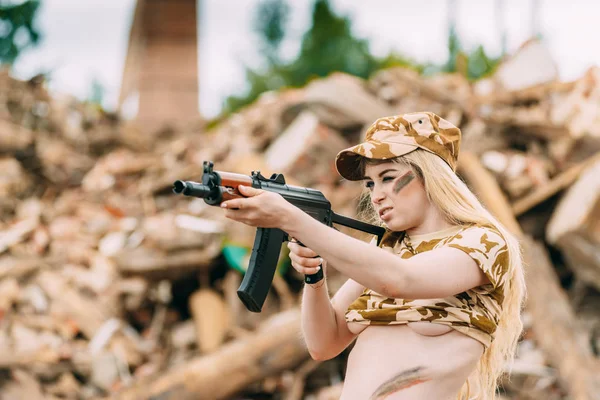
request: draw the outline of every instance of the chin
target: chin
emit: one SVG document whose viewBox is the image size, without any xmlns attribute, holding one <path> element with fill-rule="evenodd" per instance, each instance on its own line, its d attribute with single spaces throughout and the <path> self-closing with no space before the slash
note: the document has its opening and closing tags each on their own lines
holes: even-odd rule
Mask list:
<svg viewBox="0 0 600 400">
<path fill-rule="evenodd" d="M 388 229 L 392 231 L 397 232 L 403 231 L 411 228 L 413 226 L 409 223 L 407 223 L 403 221 L 397 221 L 393 219 L 387 222 L 384 222 L 384 226 Z"/>
<path fill-rule="evenodd" d="M 397 232 L 405 231 L 413 228 L 420 225 L 420 218 L 416 215 L 401 213 L 403 214 L 398 215 L 394 215 L 391 219 L 384 223 L 387 228 L 392 231 Z"/>
</svg>

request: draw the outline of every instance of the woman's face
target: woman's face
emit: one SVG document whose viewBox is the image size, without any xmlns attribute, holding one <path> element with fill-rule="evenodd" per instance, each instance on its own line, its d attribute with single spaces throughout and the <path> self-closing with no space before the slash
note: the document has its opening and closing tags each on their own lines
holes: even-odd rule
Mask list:
<svg viewBox="0 0 600 400">
<path fill-rule="evenodd" d="M 366 165 L 364 183 L 370 192 L 372 205 L 380 218 L 391 231 L 401 231 L 413 228 L 420 225 L 424 219 L 426 211 L 430 204 L 424 186 L 413 171 L 407 166 L 400 164 L 390 162 L 376 165 Z"/>
</svg>

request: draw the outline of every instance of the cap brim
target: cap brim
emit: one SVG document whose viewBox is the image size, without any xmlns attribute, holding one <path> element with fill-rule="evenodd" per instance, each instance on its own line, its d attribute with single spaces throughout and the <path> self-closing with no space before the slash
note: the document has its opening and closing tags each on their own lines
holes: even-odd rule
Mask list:
<svg viewBox="0 0 600 400">
<path fill-rule="evenodd" d="M 355 181 L 362 180 L 364 176 L 364 172 L 359 170 L 359 163 L 361 158 L 377 160 L 388 160 L 405 155 L 419 148 L 417 145 L 396 143 L 371 142 L 376 150 L 365 151 L 364 143 L 340 151 L 336 157 L 335 163 L 338 173 L 344 178 L 350 181 Z"/>
</svg>

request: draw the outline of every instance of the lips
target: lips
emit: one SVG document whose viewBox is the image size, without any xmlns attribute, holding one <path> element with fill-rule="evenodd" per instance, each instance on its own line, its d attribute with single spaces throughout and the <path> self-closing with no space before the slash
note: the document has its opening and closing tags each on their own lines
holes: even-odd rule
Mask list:
<svg viewBox="0 0 600 400">
<path fill-rule="evenodd" d="M 384 214 L 392 209 L 392 207 L 385 207 L 379 210 L 379 216 L 382 217 L 384 216 Z"/>
</svg>

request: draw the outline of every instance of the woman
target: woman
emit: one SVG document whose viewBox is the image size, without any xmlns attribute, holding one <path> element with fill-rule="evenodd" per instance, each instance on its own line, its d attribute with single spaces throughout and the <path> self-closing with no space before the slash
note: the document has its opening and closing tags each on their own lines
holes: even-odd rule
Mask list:
<svg viewBox="0 0 600 400">
<path fill-rule="evenodd" d="M 325 279 L 305 286 L 302 303 L 302 329 L 309 352 L 314 359 L 325 360 L 335 357 L 356 339 L 348 360 L 342 399 L 382 399 L 397 400 L 420 399 L 495 399 L 497 380 L 513 357 L 522 328 L 520 313 L 525 291 L 519 243 L 479 202 L 455 173 L 461 135 L 459 129 L 433 113 L 421 112 L 377 119 L 367 131 L 365 142 L 341 151 L 336 158 L 336 167 L 341 176 L 349 180 L 364 182 L 366 194 L 362 214 L 371 223 L 378 221 L 387 230 L 379 246 L 352 238 L 322 224 L 286 201 L 278 194 L 245 187 L 239 189 L 248 198 L 231 200 L 223 204 L 227 217 L 254 226 L 281 228 L 307 247 L 292 242 L 288 244 L 293 267 L 303 274 L 312 275 L 331 266 L 349 278 L 330 301 Z"/>
</svg>

